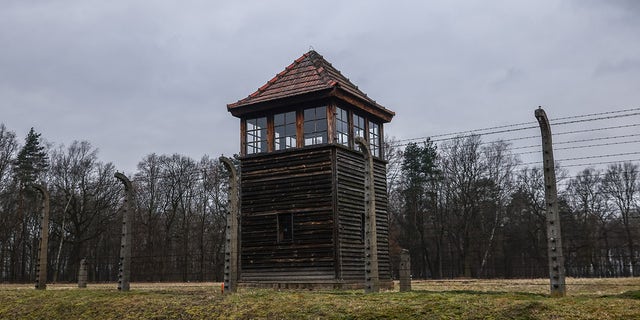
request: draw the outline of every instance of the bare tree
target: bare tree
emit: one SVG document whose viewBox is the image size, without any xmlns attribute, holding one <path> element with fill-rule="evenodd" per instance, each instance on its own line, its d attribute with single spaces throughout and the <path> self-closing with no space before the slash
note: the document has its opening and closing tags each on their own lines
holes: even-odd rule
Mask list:
<svg viewBox="0 0 640 320">
<path fill-rule="evenodd" d="M 568 248 L 567 258 L 569 258 L 568 265 L 580 266 L 580 270 L 569 270 L 576 274 L 582 274 L 592 276 L 602 276 L 611 271 L 611 266 L 606 257 L 609 250 L 609 223 L 612 217 L 612 213 L 607 204 L 607 196 L 603 191 L 603 183 L 602 172 L 588 167 L 578 174 L 575 178 L 570 180 L 567 189 L 567 197 L 573 216 L 571 227 L 566 229 L 565 236 L 569 241 L 565 244 Z M 577 260 L 572 262 L 571 258 Z"/>
<path fill-rule="evenodd" d="M 88 141 L 74 141 L 67 149 L 63 146 L 53 152 L 50 182 L 55 190 L 57 205 L 59 214 L 53 215 L 54 224 L 60 228 L 59 236 L 68 235 L 66 262 L 57 267 L 67 280 L 75 279 L 76 273 L 81 259 L 90 254 L 88 243 L 98 240 L 108 229 L 115 217 L 113 215 L 117 208 L 120 190 L 119 186 L 113 177 L 115 170 L 112 164 L 104 164 L 97 159 L 98 150 L 92 147 Z M 68 202 L 68 210 L 64 211 L 58 208 L 66 207 Z M 63 220 L 68 222 L 62 224 Z"/>
<path fill-rule="evenodd" d="M 510 152 L 510 144 L 503 141 L 499 140 L 482 147 L 483 158 L 486 163 L 487 172 L 486 177 L 494 186 L 492 195 L 495 209 L 487 212 L 490 216 L 485 218 L 480 226 L 488 225 L 484 233 L 487 238 L 487 244 L 482 255 L 479 274 L 483 274 L 488 263 L 488 259 L 493 249 L 497 231 L 504 223 L 505 210 L 510 200 L 511 196 L 515 191 L 516 187 L 515 178 L 516 168 L 520 162 L 518 158 Z"/>
<path fill-rule="evenodd" d="M 442 158 L 443 181 L 445 190 L 446 202 L 449 220 L 448 235 L 457 252 L 461 275 L 468 277 L 472 276 L 473 253 L 471 252 L 473 247 L 478 242 L 475 238 L 481 212 L 481 206 L 482 200 L 487 200 L 486 193 L 491 186 L 485 179 L 487 168 L 486 162 L 482 159 L 480 136 L 476 135 L 458 137 L 445 143 L 441 146 Z"/>
<path fill-rule="evenodd" d="M 637 227 L 632 218 L 634 208 L 638 207 L 640 187 L 639 176 L 639 166 L 630 162 L 626 162 L 622 164 L 614 164 L 610 165 L 605 175 L 604 182 L 604 189 L 616 207 L 620 216 L 623 225 L 626 238 L 626 245 L 628 250 L 626 259 L 628 263 L 627 271 L 629 275 L 637 276 L 639 274 L 635 249 L 636 245 L 635 240 L 637 236 Z"/>
<path fill-rule="evenodd" d="M 159 255 L 163 245 L 163 241 L 160 226 L 164 208 L 166 207 L 166 198 L 163 196 L 162 179 L 163 170 L 160 156 L 153 154 L 149 154 L 140 161 L 137 166 L 138 170 L 134 177 L 134 183 L 136 190 L 137 213 L 134 220 L 134 228 L 138 233 L 142 235 L 133 250 L 140 256 L 139 252 L 144 252 L 147 257 Z M 156 277 L 157 273 L 146 272 L 158 267 L 157 262 L 152 258 L 138 259 L 134 267 L 139 269 L 131 270 L 135 273 L 146 273 L 144 281 L 154 281 L 161 279 Z"/>
<path fill-rule="evenodd" d="M 15 133 L 7 129 L 4 124 L 0 124 L 0 272 L 4 275 L 2 280 L 14 280 L 14 275 L 12 271 L 14 270 L 13 261 L 8 259 L 12 254 L 15 245 L 17 220 L 12 213 L 16 210 L 15 206 L 16 202 L 15 196 L 17 187 L 16 181 L 13 178 L 13 165 L 18 149 L 18 144 Z"/>
</svg>

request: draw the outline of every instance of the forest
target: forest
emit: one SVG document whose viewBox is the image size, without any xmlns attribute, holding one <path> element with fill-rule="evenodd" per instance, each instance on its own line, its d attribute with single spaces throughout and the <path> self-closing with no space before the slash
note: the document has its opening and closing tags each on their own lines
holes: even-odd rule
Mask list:
<svg viewBox="0 0 640 320">
<path fill-rule="evenodd" d="M 505 141 L 484 141 L 480 135 L 465 135 L 437 144 L 428 139 L 403 146 L 392 138 L 385 138 L 384 150 L 387 161 L 387 185 L 389 196 L 390 248 L 396 272 L 401 248 L 410 250 L 413 278 L 430 279 L 468 277 L 487 278 L 535 278 L 548 276 L 546 248 L 543 172 L 540 166 L 524 164 Z M 117 275 L 124 192 L 121 183 L 114 178 L 115 165 L 100 160 L 97 148 L 87 141 L 74 141 L 67 145 L 49 143 L 32 128 L 23 140 L 0 123 L 0 276 L 2 282 L 34 282 L 39 233 L 40 195 L 32 186 L 35 182 L 46 186 L 51 196 L 48 256 L 49 282 L 75 281 L 81 259 L 85 258 L 89 266 L 89 280 L 96 282 L 116 281 Z M 220 281 L 223 275 L 224 233 L 227 198 L 227 173 L 215 156 L 204 155 L 199 160 L 178 154 L 166 155 L 150 154 L 141 158 L 131 178 L 135 189 L 134 241 L 132 257 L 132 281 Z M 638 243 L 640 239 L 640 188 L 639 165 L 633 162 L 618 162 L 601 169 L 586 167 L 571 176 L 566 169 L 557 166 L 562 232 L 567 275 L 575 277 L 603 277 L 638 276 L 640 272 Z"/>
</svg>

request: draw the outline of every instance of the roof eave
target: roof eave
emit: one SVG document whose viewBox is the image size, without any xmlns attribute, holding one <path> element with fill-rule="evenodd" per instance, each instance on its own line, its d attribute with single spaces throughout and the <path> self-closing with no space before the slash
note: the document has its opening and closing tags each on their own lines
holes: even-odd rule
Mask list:
<svg viewBox="0 0 640 320">
<path fill-rule="evenodd" d="M 331 97 L 332 95 L 332 88 L 327 88 L 303 93 L 292 96 L 246 104 L 240 104 L 241 101 L 227 105 L 227 109 L 234 117 L 241 117 L 248 114 L 264 112 L 271 109 L 303 103 Z"/>
<path fill-rule="evenodd" d="M 304 93 L 292 96 L 246 104 L 240 104 L 240 101 L 226 106 L 228 110 L 234 117 L 241 117 L 248 114 L 259 113 L 267 111 L 276 108 L 308 102 L 326 98 L 334 97 L 359 108 L 370 114 L 374 115 L 385 123 L 390 122 L 395 115 L 394 112 L 373 101 L 366 100 L 343 89 L 336 85 L 335 87 Z"/>
<path fill-rule="evenodd" d="M 377 117 L 385 123 L 390 122 L 395 115 L 395 113 L 372 100 L 370 101 L 354 94 L 339 87 L 334 90 L 332 95 L 341 100 L 358 107 L 363 110 Z"/>
</svg>

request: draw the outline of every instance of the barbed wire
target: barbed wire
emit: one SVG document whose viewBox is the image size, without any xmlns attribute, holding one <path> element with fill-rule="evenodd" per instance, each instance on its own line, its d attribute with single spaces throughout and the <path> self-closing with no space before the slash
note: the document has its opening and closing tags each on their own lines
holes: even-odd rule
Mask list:
<svg viewBox="0 0 640 320">
<path fill-rule="evenodd" d="M 397 140 L 398 143 L 413 141 L 418 141 L 425 140 L 428 138 L 435 142 L 456 139 L 456 136 L 466 136 L 475 134 L 482 135 L 489 135 L 501 133 L 505 133 L 539 128 L 537 122 L 533 121 L 531 122 L 527 122 L 484 128 L 440 134 L 429 136 L 416 137 Z M 562 125 L 580 123 L 594 121 L 607 120 L 640 115 L 640 112 L 636 112 L 625 114 L 616 114 L 627 112 L 636 111 L 640 110 L 640 108 L 619 110 L 597 113 L 564 117 L 549 120 L 551 124 L 555 126 Z M 598 115 L 594 118 L 557 122 L 560 120 L 576 119 Z M 444 137 L 449 137 L 454 136 L 450 138 L 441 138 Z M 526 127 L 518 128 L 525 125 Z"/>
</svg>

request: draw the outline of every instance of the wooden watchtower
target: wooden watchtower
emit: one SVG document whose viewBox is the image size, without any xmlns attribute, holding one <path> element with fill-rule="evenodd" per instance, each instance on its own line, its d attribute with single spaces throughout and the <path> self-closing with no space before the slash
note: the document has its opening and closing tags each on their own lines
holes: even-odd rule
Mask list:
<svg viewBox="0 0 640 320">
<path fill-rule="evenodd" d="M 240 270 L 239 280 L 242 285 L 300 288 L 325 287 L 340 288 L 361 287 L 364 280 L 364 156 L 354 143 L 354 138 L 359 136 L 367 139 L 374 159 L 377 233 L 380 282 L 382 287 L 391 285 L 389 251 L 386 182 L 386 163 L 383 158 L 383 125 L 391 120 L 395 114 L 372 100 L 315 51 L 309 51 L 251 95 L 227 106 L 229 113 L 241 119 Z"/>
</svg>

